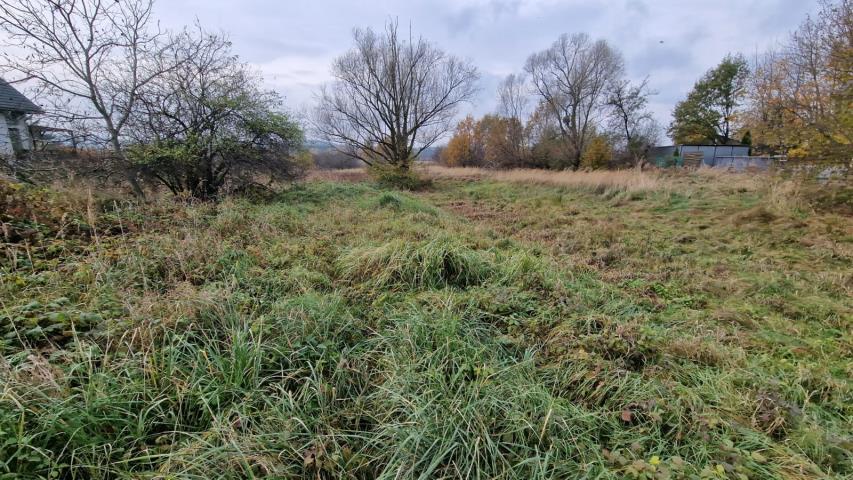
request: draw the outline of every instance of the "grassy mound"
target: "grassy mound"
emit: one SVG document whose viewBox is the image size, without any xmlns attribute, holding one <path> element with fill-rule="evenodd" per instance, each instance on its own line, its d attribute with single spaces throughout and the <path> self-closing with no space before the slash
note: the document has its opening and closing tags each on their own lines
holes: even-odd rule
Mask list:
<svg viewBox="0 0 853 480">
<path fill-rule="evenodd" d="M 448 238 L 438 238 L 431 240 L 414 243 L 398 240 L 375 248 L 357 249 L 343 256 L 340 263 L 344 276 L 356 282 L 367 283 L 375 290 L 390 289 L 437 288 L 449 286 L 465 287 L 481 284 L 491 276 L 494 266 L 486 254 L 468 248 Z"/>
<path fill-rule="evenodd" d="M 398 192 L 383 192 L 376 197 L 371 199 L 367 206 L 382 209 L 390 209 L 399 212 L 424 213 L 435 216 L 439 213 L 435 208 L 416 199 L 409 195 L 405 195 Z"/>
<path fill-rule="evenodd" d="M 412 169 L 404 170 L 387 165 L 377 164 L 367 169 L 369 174 L 380 187 L 385 188 L 414 191 L 424 190 L 431 186 L 431 180 L 423 175 L 419 172 Z"/>
<path fill-rule="evenodd" d="M 558 287 L 557 274 L 539 259 L 527 252 L 505 252 L 473 249 L 444 235 L 429 240 L 414 242 L 402 240 L 394 240 L 378 247 L 354 249 L 342 256 L 338 263 L 345 278 L 379 292 L 391 290 L 426 289 L 445 288 L 451 286 L 461 288 L 484 285 L 514 285 L 526 289 L 548 291 Z"/>
</svg>

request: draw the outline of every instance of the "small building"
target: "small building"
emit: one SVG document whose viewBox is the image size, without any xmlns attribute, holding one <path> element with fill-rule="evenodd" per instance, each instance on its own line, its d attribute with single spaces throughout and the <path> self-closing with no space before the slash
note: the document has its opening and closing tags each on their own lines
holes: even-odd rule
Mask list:
<svg viewBox="0 0 853 480">
<path fill-rule="evenodd" d="M 661 167 L 678 166 L 684 166 L 685 160 L 689 164 L 693 161 L 696 166 L 701 165 L 708 167 L 730 168 L 736 166 L 731 159 L 750 158 L 750 147 L 746 145 L 675 145 L 671 146 L 654 147 L 649 150 L 648 159 L 651 163 Z"/>
<path fill-rule="evenodd" d="M 746 145 L 680 145 L 680 156 L 685 157 L 691 154 L 702 154 L 702 164 L 707 167 L 726 166 L 726 162 L 720 160 L 736 157 L 748 157 L 750 153 L 750 147 Z"/>
<path fill-rule="evenodd" d="M 0 78 L 0 155 L 6 155 L 10 156 L 24 153 L 33 149 L 34 145 L 28 123 L 31 115 L 42 113 L 44 111 L 27 98 L 7 82 Z"/>
</svg>

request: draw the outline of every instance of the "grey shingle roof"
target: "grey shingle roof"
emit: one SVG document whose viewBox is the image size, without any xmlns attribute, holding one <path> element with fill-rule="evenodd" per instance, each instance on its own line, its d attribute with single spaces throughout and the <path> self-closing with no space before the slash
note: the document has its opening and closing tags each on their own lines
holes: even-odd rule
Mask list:
<svg viewBox="0 0 853 480">
<path fill-rule="evenodd" d="M 22 94 L 0 77 L 0 111 L 7 111 L 29 113 L 40 113 L 44 111 L 28 99 Z"/>
</svg>

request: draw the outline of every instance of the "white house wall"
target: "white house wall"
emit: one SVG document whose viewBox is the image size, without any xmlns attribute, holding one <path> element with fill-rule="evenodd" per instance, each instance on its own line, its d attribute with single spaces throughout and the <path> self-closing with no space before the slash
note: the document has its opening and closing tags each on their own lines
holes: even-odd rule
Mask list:
<svg viewBox="0 0 853 480">
<path fill-rule="evenodd" d="M 23 115 L 18 118 L 16 122 L 19 133 L 20 131 L 20 136 L 23 147 L 26 150 L 33 150 L 33 143 L 27 121 L 28 117 Z"/>
<path fill-rule="evenodd" d="M 13 152 L 11 142 L 8 131 L 6 116 L 0 113 L 0 155 L 11 155 Z"/>
<path fill-rule="evenodd" d="M 17 128 L 20 136 L 22 147 L 26 150 L 32 150 L 33 144 L 26 120 L 27 116 L 19 115 L 14 118 L 7 114 L 2 114 L 0 117 L 0 154 L 10 155 L 14 153 L 8 131 L 9 127 Z"/>
</svg>

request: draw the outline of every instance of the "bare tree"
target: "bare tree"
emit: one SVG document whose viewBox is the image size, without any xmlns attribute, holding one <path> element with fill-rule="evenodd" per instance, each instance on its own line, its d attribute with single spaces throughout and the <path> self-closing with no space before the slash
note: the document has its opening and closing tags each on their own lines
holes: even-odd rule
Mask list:
<svg viewBox="0 0 853 480">
<path fill-rule="evenodd" d="M 570 148 L 569 166 L 575 170 L 579 167 L 582 155 L 589 139 L 604 116 L 607 87 L 624 74 L 624 63 L 620 53 L 611 47 L 604 40 L 592 41 L 587 34 L 563 34 L 551 47 L 528 58 L 525 68 L 535 90 L 543 100 L 548 112 L 554 116 L 562 137 Z"/>
<path fill-rule="evenodd" d="M 331 72 L 336 80 L 321 90 L 313 124 L 319 135 L 347 155 L 361 160 L 368 164 L 385 163 L 404 170 L 425 150 L 452 129 L 455 115 L 460 104 L 471 99 L 476 92 L 477 70 L 471 63 L 450 55 L 422 38 L 400 38 L 397 23 L 388 23 L 383 33 L 359 29 L 354 31 L 355 48 L 334 61 Z"/>
<path fill-rule="evenodd" d="M 53 101 L 46 110 L 59 122 L 75 124 L 90 131 L 88 142 L 103 142 L 115 155 L 135 192 L 142 195 L 135 171 L 127 160 L 123 147 L 124 132 L 143 87 L 163 72 L 160 68 L 153 68 L 150 60 L 158 56 L 160 32 L 151 28 L 153 0 L 18 0 L 0 2 L 0 30 L 6 33 L 11 51 L 23 53 L 15 56 L 7 50 L 2 56 L 4 69 L 12 72 L 22 79 L 36 82 L 39 90 Z"/>
<path fill-rule="evenodd" d="M 655 130 L 653 115 L 647 109 L 649 96 L 654 94 L 648 87 L 648 78 L 637 84 L 633 84 L 627 80 L 618 80 L 611 85 L 606 104 L 611 108 L 611 121 L 615 131 L 618 131 L 624 142 L 625 151 L 631 158 L 634 163 L 638 164 L 646 150 L 655 139 L 649 135 Z"/>
<path fill-rule="evenodd" d="M 525 75 L 510 74 L 502 81 L 498 87 L 498 113 L 504 117 L 518 120 L 523 122 L 529 114 L 530 99 L 529 94 L 529 88 Z"/>
</svg>

